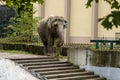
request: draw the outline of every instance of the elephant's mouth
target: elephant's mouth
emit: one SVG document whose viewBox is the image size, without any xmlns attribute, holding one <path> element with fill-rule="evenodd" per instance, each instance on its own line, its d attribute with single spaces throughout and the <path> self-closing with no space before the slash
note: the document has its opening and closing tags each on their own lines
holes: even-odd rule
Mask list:
<svg viewBox="0 0 120 80">
<path fill-rule="evenodd" d="M 55 46 L 59 47 L 63 46 L 63 43 L 61 42 Z"/>
<path fill-rule="evenodd" d="M 61 42 L 60 41 L 59 46 L 62 46 L 63 44 L 63 42 Z"/>
<path fill-rule="evenodd" d="M 64 43 L 63 44 L 63 40 L 57 39 L 55 42 L 57 47 L 61 47 Z"/>
</svg>

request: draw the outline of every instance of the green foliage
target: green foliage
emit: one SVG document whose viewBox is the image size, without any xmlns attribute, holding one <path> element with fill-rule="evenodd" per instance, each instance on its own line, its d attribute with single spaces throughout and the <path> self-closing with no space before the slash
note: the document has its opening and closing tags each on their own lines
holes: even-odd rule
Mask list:
<svg viewBox="0 0 120 80">
<path fill-rule="evenodd" d="M 8 32 L 5 32 L 5 33 L 8 37 L 10 41 L 20 41 L 24 42 L 22 41 L 26 42 L 33 41 L 38 41 L 39 37 L 37 35 L 37 38 L 35 34 L 34 36 L 35 28 L 36 27 L 38 22 L 37 23 L 38 19 L 34 18 L 33 17 L 33 12 L 34 14 L 33 7 L 33 3 L 38 2 L 40 4 L 42 4 L 44 0 L 1 0 L 5 2 L 6 2 L 6 6 L 11 7 L 9 8 L 14 8 L 16 12 L 16 16 L 10 19 L 10 23 L 9 26 L 5 27 L 4 30 Z"/>
<path fill-rule="evenodd" d="M 120 4 L 118 0 L 102 0 L 104 1 L 110 5 L 111 9 L 120 9 Z M 87 9 L 88 8 L 91 7 L 92 2 L 95 1 L 97 3 L 101 0 L 88 0 L 86 4 Z"/>
<path fill-rule="evenodd" d="M 100 22 L 101 20 L 101 24 L 107 29 L 112 29 L 112 28 L 114 25 L 117 29 L 119 25 L 120 27 L 120 11 L 112 11 L 111 14 L 108 15 L 104 17 L 99 19 Z"/>
<path fill-rule="evenodd" d="M 109 4 L 111 9 L 111 13 L 110 13 L 104 17 L 103 18 L 99 18 L 99 20 L 97 21 L 101 22 L 101 23 L 104 27 L 105 28 L 108 30 L 108 29 L 112 29 L 112 28 L 114 25 L 117 29 L 119 25 L 120 27 L 120 4 L 118 0 L 102 0 Z M 98 0 L 88 0 L 87 4 L 86 2 L 86 6 L 87 8 L 91 7 L 92 2 L 94 1 L 98 3 L 100 1 Z"/>
<path fill-rule="evenodd" d="M 10 40 L 13 41 L 27 42 L 31 41 L 32 36 L 34 36 L 34 34 L 33 34 L 35 30 L 35 27 L 38 25 L 36 24 L 38 20 L 37 18 L 34 18 L 28 15 L 30 13 L 25 13 L 27 12 L 23 13 L 22 12 L 21 17 L 15 17 L 11 18 L 10 23 L 11 23 L 8 27 L 4 28 L 8 30 L 6 33 Z"/>
<path fill-rule="evenodd" d="M 60 54 L 62 51 L 62 49 L 59 44 L 60 44 L 60 39 L 57 38 L 55 41 L 55 45 L 54 46 L 56 51 L 55 52 L 53 56 L 58 59 L 62 59 L 64 57 Z"/>
<path fill-rule="evenodd" d="M 86 4 L 87 9 L 89 7 L 91 7 L 91 5 L 94 0 L 89 0 L 88 1 Z M 98 4 L 99 0 L 95 0 Z"/>
<path fill-rule="evenodd" d="M 31 13 L 32 13 L 33 3 L 38 2 L 40 4 L 41 4 L 45 1 L 41 0 L 2 0 L 5 1 L 7 6 L 10 7 L 11 7 L 15 8 L 18 14 L 20 14 L 20 12 L 25 11 L 23 12 L 27 12 L 27 11 Z"/>
<path fill-rule="evenodd" d="M 15 10 L 13 8 L 9 8 L 4 5 L 0 5 L 0 37 L 5 37 L 7 35 L 3 35 L 5 34 L 3 33 L 7 31 L 3 30 L 3 26 L 4 27 L 8 26 L 10 18 L 14 16 L 15 16 Z"/>
</svg>

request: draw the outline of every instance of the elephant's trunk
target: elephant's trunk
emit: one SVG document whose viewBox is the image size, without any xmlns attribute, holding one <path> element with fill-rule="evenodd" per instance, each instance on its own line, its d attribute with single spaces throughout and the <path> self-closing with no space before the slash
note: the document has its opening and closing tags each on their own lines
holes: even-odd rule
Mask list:
<svg viewBox="0 0 120 80">
<path fill-rule="evenodd" d="M 64 29 L 59 35 L 59 46 L 62 46 L 64 43 Z"/>
</svg>

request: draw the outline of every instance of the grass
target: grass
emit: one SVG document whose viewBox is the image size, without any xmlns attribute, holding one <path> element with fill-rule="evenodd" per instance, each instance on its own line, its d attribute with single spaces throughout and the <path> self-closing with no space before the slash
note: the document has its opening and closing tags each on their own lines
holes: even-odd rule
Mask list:
<svg viewBox="0 0 120 80">
<path fill-rule="evenodd" d="M 0 50 L 0 53 L 8 53 L 21 54 L 32 54 L 32 53 L 24 51 L 16 50 Z"/>
</svg>

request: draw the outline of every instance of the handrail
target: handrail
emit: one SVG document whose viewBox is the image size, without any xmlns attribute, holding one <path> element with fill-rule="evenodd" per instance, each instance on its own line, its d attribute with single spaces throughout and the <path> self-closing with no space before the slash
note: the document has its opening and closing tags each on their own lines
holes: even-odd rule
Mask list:
<svg viewBox="0 0 120 80">
<path fill-rule="evenodd" d="M 96 44 L 96 49 L 99 49 L 99 45 L 100 41 L 102 43 L 110 43 L 110 47 L 109 47 L 111 51 L 113 48 L 113 43 L 120 43 L 120 40 L 90 40 L 90 42 L 95 42 Z"/>
</svg>

